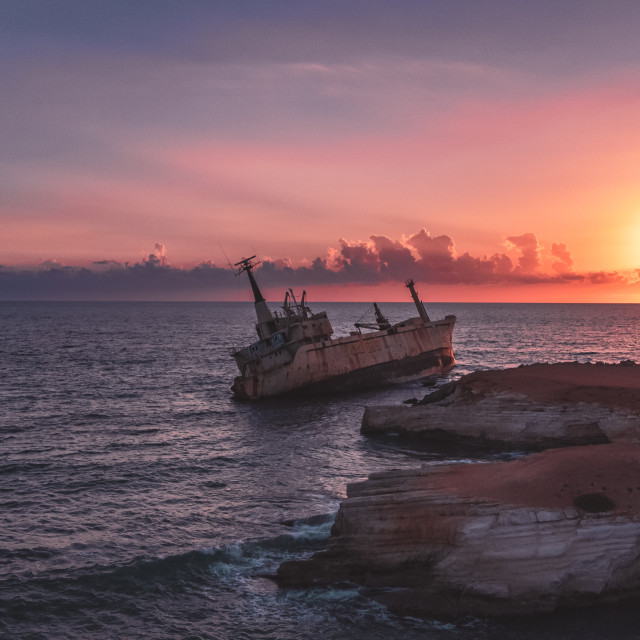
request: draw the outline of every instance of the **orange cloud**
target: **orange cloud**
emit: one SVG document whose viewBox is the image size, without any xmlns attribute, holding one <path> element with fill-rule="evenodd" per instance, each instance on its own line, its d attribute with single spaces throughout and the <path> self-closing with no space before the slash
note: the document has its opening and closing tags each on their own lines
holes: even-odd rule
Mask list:
<svg viewBox="0 0 640 640">
<path fill-rule="evenodd" d="M 572 272 L 573 261 L 569 253 L 566 248 L 566 245 L 562 243 L 553 243 L 551 251 L 552 255 L 558 259 L 552 264 L 553 269 L 560 274 L 568 274 Z"/>
</svg>

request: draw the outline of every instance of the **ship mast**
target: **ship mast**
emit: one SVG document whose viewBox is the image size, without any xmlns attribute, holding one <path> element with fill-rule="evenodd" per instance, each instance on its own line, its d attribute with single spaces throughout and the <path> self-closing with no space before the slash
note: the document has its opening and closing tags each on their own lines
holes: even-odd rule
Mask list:
<svg viewBox="0 0 640 640">
<path fill-rule="evenodd" d="M 254 254 L 253 256 L 243 259 L 234 265 L 237 267 L 236 275 L 246 272 L 248 276 L 254 297 L 254 304 L 258 321 L 256 328 L 258 335 L 261 339 L 271 336 L 277 329 L 273 316 L 267 305 L 264 297 L 253 275 L 252 271 L 260 262 Z"/>
<path fill-rule="evenodd" d="M 431 321 L 427 313 L 423 303 L 420 299 L 415 289 L 413 279 L 409 279 L 404 283 L 409 289 L 421 319 L 426 323 Z"/>
</svg>

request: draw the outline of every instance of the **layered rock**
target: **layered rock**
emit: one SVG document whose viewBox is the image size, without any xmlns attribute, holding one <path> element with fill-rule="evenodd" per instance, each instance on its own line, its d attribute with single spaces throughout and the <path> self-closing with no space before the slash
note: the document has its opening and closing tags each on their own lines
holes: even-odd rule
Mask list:
<svg viewBox="0 0 640 640">
<path fill-rule="evenodd" d="M 281 565 L 277 576 L 283 585 L 353 582 L 375 589 L 375 597 L 399 612 L 426 614 L 509 614 L 552 610 L 560 606 L 614 601 L 640 592 L 640 447 L 616 444 L 550 450 L 514 462 L 483 464 L 459 464 L 373 474 L 367 481 L 348 486 L 348 499 L 341 505 L 327 550 L 306 561 L 290 562 Z"/>
<path fill-rule="evenodd" d="M 493 447 L 540 450 L 551 447 L 604 443 L 620 440 L 640 443 L 640 367 L 628 362 L 617 365 L 565 363 L 552 365 L 540 364 L 512 369 L 475 372 L 462 378 L 456 383 L 436 392 L 417 405 L 366 407 L 362 423 L 362 432 L 367 435 L 395 434 L 435 441 L 467 443 Z"/>
</svg>

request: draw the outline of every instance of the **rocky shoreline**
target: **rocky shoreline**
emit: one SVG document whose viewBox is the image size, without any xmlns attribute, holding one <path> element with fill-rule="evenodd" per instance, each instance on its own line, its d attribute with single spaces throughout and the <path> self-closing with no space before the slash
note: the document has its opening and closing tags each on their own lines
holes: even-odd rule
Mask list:
<svg viewBox="0 0 640 640">
<path fill-rule="evenodd" d="M 618 365 L 562 364 L 540 364 L 512 369 L 475 372 L 434 392 L 413 406 L 378 406 L 365 408 L 361 430 L 364 435 L 372 436 L 393 434 L 433 442 L 467 444 L 504 450 L 542 450 L 553 447 L 608 443 L 622 439 L 637 442 L 640 437 L 640 367 L 624 363 Z"/>
<path fill-rule="evenodd" d="M 371 595 L 397 612 L 424 615 L 511 615 L 612 602 L 640 594 L 640 367 L 625 365 L 586 365 L 569 363 L 554 365 L 536 365 L 509 370 L 477 372 L 461 379 L 449 394 L 413 407 L 397 407 L 383 420 L 378 408 L 369 411 L 362 424 L 388 424 L 386 432 L 379 426 L 374 433 L 397 433 L 402 425 L 410 424 L 404 434 L 433 440 L 435 429 L 475 441 L 483 440 L 510 448 L 527 441 L 531 448 L 562 446 L 509 462 L 468 464 L 426 465 L 420 468 L 372 474 L 366 481 L 348 486 L 346 500 L 341 504 L 327 549 L 308 560 L 284 563 L 277 572 L 281 586 L 353 583 L 369 588 Z"/>
</svg>

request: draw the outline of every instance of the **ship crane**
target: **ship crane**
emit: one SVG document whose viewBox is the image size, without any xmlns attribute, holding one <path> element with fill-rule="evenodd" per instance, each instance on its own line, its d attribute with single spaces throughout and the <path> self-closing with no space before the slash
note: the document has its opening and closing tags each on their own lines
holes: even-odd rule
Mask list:
<svg viewBox="0 0 640 640">
<path fill-rule="evenodd" d="M 391 324 L 388 320 L 383 314 L 376 303 L 374 301 L 373 305 L 376 318 L 376 323 L 364 323 L 356 322 L 355 327 L 359 329 L 361 328 L 365 328 L 377 330 L 387 330 L 391 328 Z"/>
<path fill-rule="evenodd" d="M 429 323 L 430 319 L 427 313 L 423 303 L 419 298 L 418 293 L 416 292 L 413 279 L 408 279 L 405 283 L 406 287 L 409 288 L 412 297 L 414 301 L 416 307 L 421 318 L 425 323 Z"/>
</svg>

